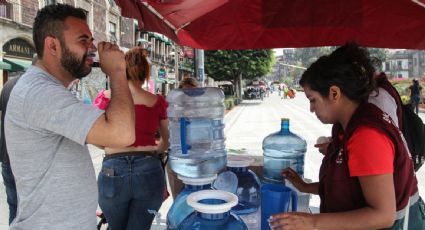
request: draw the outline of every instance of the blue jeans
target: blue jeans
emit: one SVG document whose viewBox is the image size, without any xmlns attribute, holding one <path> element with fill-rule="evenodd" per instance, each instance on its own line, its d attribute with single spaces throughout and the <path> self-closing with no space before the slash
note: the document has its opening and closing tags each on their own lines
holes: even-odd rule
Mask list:
<svg viewBox="0 0 425 230">
<path fill-rule="evenodd" d="M 420 96 L 419 95 L 415 95 L 411 97 L 411 103 L 414 110 L 417 115 L 419 111 L 419 109 Z"/>
<path fill-rule="evenodd" d="M 153 157 L 140 155 L 134 156 L 122 156 L 104 160 L 101 171 L 98 176 L 99 198 L 99 204 L 106 218 L 110 230 L 119 230 L 123 229 L 132 230 L 150 229 L 153 220 L 163 201 L 164 196 L 165 182 L 164 172 L 159 159 Z"/>
<path fill-rule="evenodd" d="M 2 174 L 3 180 L 5 187 L 7 199 L 7 202 L 9 206 L 9 224 L 11 223 L 16 216 L 17 208 L 17 194 L 15 181 L 11 170 L 10 163 L 8 162 L 6 163 L 2 163 Z"/>
</svg>

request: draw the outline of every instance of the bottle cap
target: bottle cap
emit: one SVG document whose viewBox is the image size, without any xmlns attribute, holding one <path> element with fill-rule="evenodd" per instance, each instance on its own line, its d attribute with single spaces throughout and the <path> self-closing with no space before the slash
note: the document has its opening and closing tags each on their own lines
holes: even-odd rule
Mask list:
<svg viewBox="0 0 425 230">
<path fill-rule="evenodd" d="M 281 121 L 289 121 L 289 118 L 281 118 Z"/>
<path fill-rule="evenodd" d="M 179 175 L 178 176 L 177 175 L 178 179 L 182 180 L 184 184 L 191 185 L 201 185 L 212 184 L 213 181 L 217 178 L 217 174 L 215 174 L 215 175 L 211 177 L 199 178 L 192 178 Z"/>
<path fill-rule="evenodd" d="M 232 155 L 228 155 L 227 158 L 227 167 L 249 167 L 254 161 L 254 159 L 248 156 Z"/>
<path fill-rule="evenodd" d="M 224 213 L 231 210 L 230 209 L 238 204 L 238 197 L 232 193 L 218 190 L 203 190 L 197 192 L 191 193 L 187 198 L 187 204 L 192 207 L 197 211 L 204 213 L 213 214 Z M 224 203 L 218 204 L 211 204 L 201 203 L 199 202 L 206 199 L 210 200 L 211 199 L 224 201 Z"/>
</svg>

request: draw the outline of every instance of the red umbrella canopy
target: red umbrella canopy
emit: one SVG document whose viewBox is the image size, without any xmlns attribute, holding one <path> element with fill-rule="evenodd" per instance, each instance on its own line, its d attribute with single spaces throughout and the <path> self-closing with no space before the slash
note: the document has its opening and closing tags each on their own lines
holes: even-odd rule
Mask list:
<svg viewBox="0 0 425 230">
<path fill-rule="evenodd" d="M 354 41 L 369 47 L 392 48 L 425 49 L 425 0 L 289 0 L 115 0 L 122 9 L 122 15 L 138 19 L 142 30 L 159 32 L 169 37 L 181 45 L 204 49 L 250 49 L 296 47 L 332 46 L 341 45 L 349 41 Z"/>
</svg>

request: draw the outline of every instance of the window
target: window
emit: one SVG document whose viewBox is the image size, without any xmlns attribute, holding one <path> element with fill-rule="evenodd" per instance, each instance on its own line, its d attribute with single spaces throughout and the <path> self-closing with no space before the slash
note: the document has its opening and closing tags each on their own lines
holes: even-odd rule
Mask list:
<svg viewBox="0 0 425 230">
<path fill-rule="evenodd" d="M 7 3 L 3 4 L 0 4 L 0 18 L 4 18 L 13 19 L 12 17 L 13 15 L 13 7 L 12 3 L 5 2 Z"/>
<path fill-rule="evenodd" d="M 398 69 L 402 69 L 402 61 L 397 61 L 397 67 Z"/>
<path fill-rule="evenodd" d="M 44 0 L 44 4 L 45 6 L 55 4 L 56 2 L 56 0 Z"/>
<path fill-rule="evenodd" d="M 112 22 L 109 22 L 109 30 L 110 40 L 111 42 L 115 42 L 117 41 L 116 32 L 116 24 Z"/>
</svg>

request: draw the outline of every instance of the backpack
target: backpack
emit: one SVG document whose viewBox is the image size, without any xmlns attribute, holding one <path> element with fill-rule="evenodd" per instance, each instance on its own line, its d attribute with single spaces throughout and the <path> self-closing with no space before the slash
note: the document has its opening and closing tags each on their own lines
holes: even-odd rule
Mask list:
<svg viewBox="0 0 425 230">
<path fill-rule="evenodd" d="M 397 105 L 397 112 L 399 127 L 402 132 L 405 139 L 414 164 L 415 172 L 421 167 L 424 162 L 425 158 L 425 126 L 422 121 L 422 120 L 413 110 L 411 105 L 404 105 L 402 104 L 400 96 L 397 91 L 388 80 L 384 73 L 379 74 L 381 75 L 376 76 L 377 87 L 380 87 L 387 91 L 394 99 Z"/>
<path fill-rule="evenodd" d="M 425 127 L 423 123 L 421 118 L 415 113 L 410 105 L 403 105 L 403 121 L 402 132 L 404 136 L 411 154 L 414 165 L 415 171 L 416 171 L 421 167 L 424 162 L 425 158 Z"/>
</svg>

